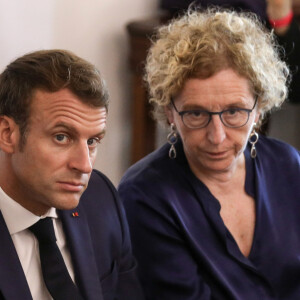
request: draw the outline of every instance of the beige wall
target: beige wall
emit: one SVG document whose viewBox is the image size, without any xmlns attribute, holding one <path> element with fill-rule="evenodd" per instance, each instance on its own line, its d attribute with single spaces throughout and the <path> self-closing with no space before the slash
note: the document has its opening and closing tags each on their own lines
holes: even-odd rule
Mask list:
<svg viewBox="0 0 300 300">
<path fill-rule="evenodd" d="M 127 60 L 128 54 L 128 43 L 125 25 L 130 20 L 143 18 L 152 14 L 157 10 L 158 0 L 41 0 L 0 0 L 0 68 L 1 72 L 8 63 L 15 58 L 27 52 L 40 49 L 57 48 L 64 48 L 72 51 L 93 63 L 99 68 L 107 83 L 110 93 L 110 104 L 107 135 L 100 147 L 95 168 L 102 170 L 116 185 L 129 164 L 130 138 L 130 77 Z"/>
</svg>

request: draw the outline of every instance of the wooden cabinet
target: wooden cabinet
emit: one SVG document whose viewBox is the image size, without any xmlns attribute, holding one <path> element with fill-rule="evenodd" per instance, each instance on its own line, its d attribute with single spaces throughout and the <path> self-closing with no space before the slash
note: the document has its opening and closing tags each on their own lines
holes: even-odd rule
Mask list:
<svg viewBox="0 0 300 300">
<path fill-rule="evenodd" d="M 148 50 L 151 45 L 150 39 L 157 27 L 167 20 L 165 17 L 157 17 L 155 18 L 132 22 L 127 25 L 127 30 L 129 35 L 130 51 L 129 62 L 132 75 L 132 138 L 131 163 L 135 162 L 154 150 L 155 149 L 156 133 L 156 123 L 151 116 L 151 106 L 148 102 L 147 90 L 144 81 L 143 83 L 144 65 Z"/>
</svg>

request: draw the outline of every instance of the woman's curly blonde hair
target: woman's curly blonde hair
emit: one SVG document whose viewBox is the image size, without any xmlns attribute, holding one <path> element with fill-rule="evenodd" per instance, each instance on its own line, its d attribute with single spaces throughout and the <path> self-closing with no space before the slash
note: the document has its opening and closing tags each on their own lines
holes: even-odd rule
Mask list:
<svg viewBox="0 0 300 300">
<path fill-rule="evenodd" d="M 255 15 L 251 13 L 243 13 L 215 8 L 210 8 L 205 11 L 190 9 L 182 16 L 159 28 L 154 42 L 147 55 L 145 79 L 149 89 L 150 100 L 154 105 L 154 116 L 158 120 L 167 122 L 164 107 L 169 105 L 171 97 L 175 96 L 182 89 L 185 82 L 188 78 L 207 78 L 224 69 L 231 68 L 241 75 L 248 79 L 253 90 L 253 94 L 258 97 L 258 105 L 262 119 L 266 113 L 275 107 L 279 107 L 287 96 L 288 89 L 289 73 L 288 67 L 280 58 L 280 48 L 277 44 L 273 33 L 269 31 L 260 23 Z"/>
</svg>

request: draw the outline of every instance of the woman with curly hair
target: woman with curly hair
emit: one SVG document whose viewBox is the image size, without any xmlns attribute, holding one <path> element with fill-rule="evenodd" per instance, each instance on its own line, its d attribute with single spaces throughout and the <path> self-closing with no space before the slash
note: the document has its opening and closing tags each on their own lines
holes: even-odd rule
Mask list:
<svg viewBox="0 0 300 300">
<path fill-rule="evenodd" d="M 186 14 L 159 29 L 147 58 L 145 78 L 149 88 L 150 100 L 154 105 L 156 119 L 169 125 L 170 129 L 166 144 L 131 167 L 126 173 L 119 186 L 119 193 L 125 205 L 130 226 L 134 252 L 139 263 L 139 274 L 148 300 L 255 299 L 300 299 L 300 184 L 300 155 L 296 149 L 282 142 L 262 136 L 257 133 L 265 114 L 283 103 L 287 96 L 289 76 L 289 71 L 286 65 L 280 58 L 278 47 L 272 33 L 267 32 L 254 15 L 215 8 L 204 11 L 189 10 Z"/>
</svg>

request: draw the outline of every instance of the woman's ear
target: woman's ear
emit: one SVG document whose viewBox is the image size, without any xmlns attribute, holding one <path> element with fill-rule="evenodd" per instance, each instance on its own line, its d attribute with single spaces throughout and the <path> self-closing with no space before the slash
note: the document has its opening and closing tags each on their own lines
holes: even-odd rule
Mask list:
<svg viewBox="0 0 300 300">
<path fill-rule="evenodd" d="M 260 108 L 260 104 L 259 106 L 260 102 L 260 99 L 259 98 L 257 99 L 258 103 L 256 105 L 255 113 L 256 113 L 254 121 L 256 123 L 258 123 L 261 113 Z"/>
<path fill-rule="evenodd" d="M 168 121 L 170 123 L 168 124 L 174 123 L 173 111 L 172 110 L 169 105 L 166 105 L 164 108 L 165 113 Z"/>
<path fill-rule="evenodd" d="M 258 123 L 260 116 L 260 112 L 258 111 L 256 111 L 256 114 L 254 122 L 257 123 Z"/>
<path fill-rule="evenodd" d="M 5 152 L 9 154 L 10 154 L 14 153 L 19 146 L 20 135 L 19 128 L 19 127 L 12 118 L 11 118 L 7 116 L 4 115 L 0 116 L 0 149 Z"/>
</svg>

